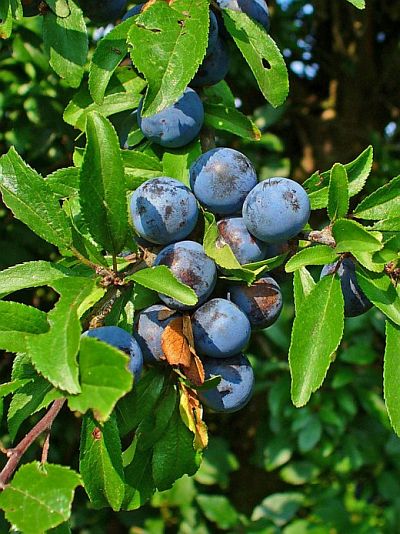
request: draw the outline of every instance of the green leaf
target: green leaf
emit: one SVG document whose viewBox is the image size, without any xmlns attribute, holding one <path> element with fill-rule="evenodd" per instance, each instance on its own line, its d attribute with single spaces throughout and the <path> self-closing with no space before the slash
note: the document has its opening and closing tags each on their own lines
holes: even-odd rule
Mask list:
<svg viewBox="0 0 400 534">
<path fill-rule="evenodd" d="M 134 510 L 139 508 L 148 501 L 155 491 L 155 487 L 152 472 L 152 464 L 153 450 L 150 449 L 140 451 L 136 450 L 133 458 L 125 470 L 125 478 L 126 482 L 125 493 L 125 497 L 123 505 L 123 509 L 130 510 Z"/>
<path fill-rule="evenodd" d="M 164 266 L 158 266 L 150 268 L 146 268 L 126 277 L 126 280 L 132 280 L 147 288 L 158 292 L 173 298 L 188 306 L 192 306 L 196 304 L 198 300 L 196 293 L 189 287 L 181 282 L 176 278 L 168 267 Z"/>
<path fill-rule="evenodd" d="M 205 495 L 199 494 L 196 499 L 201 509 L 208 520 L 217 524 L 220 529 L 227 530 L 233 529 L 239 522 L 239 515 L 227 497 L 220 495 Z"/>
<path fill-rule="evenodd" d="M 165 375 L 158 369 L 149 369 L 129 394 L 124 397 L 117 405 L 116 410 L 120 432 L 123 437 L 130 432 L 138 427 L 144 419 L 154 414 L 155 407 L 164 388 L 165 384 Z"/>
<path fill-rule="evenodd" d="M 11 4 L 10 0 L 4 0 L 0 8 L 0 39 L 8 39 L 11 35 L 13 24 L 13 16 Z"/>
<path fill-rule="evenodd" d="M 354 211 L 354 215 L 359 218 L 368 220 L 389 219 L 398 216 L 399 212 L 400 194 L 400 176 L 398 176 L 377 190 L 367 197 L 358 205 Z"/>
<path fill-rule="evenodd" d="M 66 198 L 73 195 L 77 194 L 79 186 L 79 169 L 75 167 L 69 167 L 65 168 L 59 169 L 47 176 L 45 180 L 47 184 L 50 188 L 52 192 L 60 198 Z"/>
<path fill-rule="evenodd" d="M 400 287 L 395 287 L 387 274 L 370 272 L 358 265 L 356 269 L 357 280 L 362 290 L 370 301 L 384 314 L 396 324 L 400 326 Z"/>
<path fill-rule="evenodd" d="M 393 218 L 384 219 L 374 224 L 373 229 L 374 230 L 380 231 L 395 232 L 400 232 L 400 217 L 391 217 Z"/>
<path fill-rule="evenodd" d="M 79 87 L 81 81 L 84 73 L 84 67 L 86 60 L 88 49 L 88 38 L 84 18 L 81 10 L 73 0 L 69 0 L 70 14 L 66 17 L 62 18 L 57 16 L 50 10 L 43 18 L 43 41 L 45 49 L 49 57 L 49 61 L 51 66 L 58 75 L 65 80 L 68 85 L 75 88 Z"/>
<path fill-rule="evenodd" d="M 127 39 L 128 31 L 133 21 L 131 17 L 129 19 L 116 25 L 110 32 L 99 41 L 91 61 L 89 72 L 89 85 L 90 93 L 94 101 L 98 104 L 102 104 L 107 86 L 115 70 L 121 62 L 128 52 Z"/>
<path fill-rule="evenodd" d="M 349 163 L 344 165 L 348 177 L 349 191 L 349 196 L 351 197 L 359 193 L 363 188 L 372 168 L 373 158 L 373 149 L 370 145 L 366 150 L 361 153 L 356 159 Z M 328 201 L 329 186 L 331 171 L 321 173 L 317 172 L 302 184 L 309 195 L 312 209 L 319 209 L 327 207 Z"/>
<path fill-rule="evenodd" d="M 71 11 L 68 4 L 68 0 L 46 0 L 46 3 L 57 16 L 62 18 L 66 17 L 70 15 Z"/>
<path fill-rule="evenodd" d="M 209 16 L 209 0 L 175 0 L 171 3 L 157 2 L 135 18 L 128 34 L 128 42 L 130 46 L 130 56 L 135 66 L 146 78 L 148 85 L 142 112 L 142 116 L 151 116 L 171 105 L 180 97 L 195 74 L 204 57 L 208 40 Z"/>
<path fill-rule="evenodd" d="M 231 90 L 225 80 L 223 80 L 214 85 L 203 88 L 204 102 L 211 104 L 222 104 L 230 108 L 235 108 L 235 98 Z"/>
<path fill-rule="evenodd" d="M 344 305 L 340 282 L 336 275 L 326 277 L 319 281 L 304 300 L 297 312 L 293 326 L 289 356 L 289 363 L 292 380 L 291 392 L 293 403 L 298 407 L 304 406 L 310 398 L 311 394 L 317 390 L 322 384 L 332 360 L 332 355 L 338 347 L 342 337 L 344 325 Z"/>
<path fill-rule="evenodd" d="M 336 252 L 374 252 L 380 250 L 383 246 L 381 242 L 377 237 L 367 230 L 360 224 L 355 221 L 346 219 L 339 219 L 333 224 L 332 233 L 336 243 Z"/>
<path fill-rule="evenodd" d="M 161 162 L 155 158 L 140 152 L 132 150 L 122 150 L 122 156 L 125 173 L 125 182 L 128 190 L 133 191 L 143 183 L 149 179 L 162 176 L 163 172 L 163 168 Z M 170 176 L 167 173 L 166 176 Z"/>
<path fill-rule="evenodd" d="M 90 415 L 86 415 L 83 419 L 81 435 L 80 454 L 80 472 L 82 476 L 85 489 L 89 496 L 92 504 L 97 508 L 110 506 L 115 512 L 120 509 L 124 496 L 124 475 L 122 461 L 121 443 L 115 418 L 111 418 L 101 426 Z"/>
<path fill-rule="evenodd" d="M 41 464 L 37 462 L 32 462 L 19 468 L 13 479 L 0 495 L 0 506 L 5 512 L 6 519 L 25 534 L 40 534 L 45 532 L 49 529 L 55 527 L 69 519 L 71 512 L 71 507 L 75 489 L 81 482 L 79 475 L 67 467 L 51 464 Z"/>
<path fill-rule="evenodd" d="M 5 383 L 0 385 L 0 398 L 3 398 L 8 395 L 13 393 L 24 386 L 25 385 L 30 382 L 30 379 L 18 379 L 16 380 L 12 380 L 11 382 Z"/>
<path fill-rule="evenodd" d="M 274 108 L 282 105 L 288 96 L 289 86 L 288 72 L 283 58 L 274 40 L 267 34 L 263 28 L 244 13 L 226 9 L 223 13 L 224 22 L 228 30 L 250 67 L 264 96 Z"/>
<path fill-rule="evenodd" d="M 175 481 L 185 474 L 192 475 L 198 470 L 200 457 L 193 448 L 193 435 L 181 419 L 178 406 L 177 404 L 166 431 L 160 440 L 155 443 L 154 447 L 152 463 L 152 469 L 155 486 L 160 491 L 170 488 Z"/>
<path fill-rule="evenodd" d="M 46 314 L 38 309 L 15 302 L 10 302 L 0 301 L 0 349 L 12 352 L 22 352 L 26 350 L 26 337 L 31 335 L 44 333 L 49 330 L 49 326 Z"/>
<path fill-rule="evenodd" d="M 328 192 L 328 214 L 331 221 L 335 221 L 335 220 L 346 216 L 349 208 L 349 190 L 347 173 L 345 167 L 338 163 L 333 166 L 331 171 Z"/>
<path fill-rule="evenodd" d="M 27 342 L 28 352 L 36 369 L 55 386 L 70 393 L 77 393 L 81 391 L 78 378 L 78 365 L 76 359 L 79 348 L 81 329 L 78 313 L 78 309 L 81 304 L 94 288 L 94 280 L 79 278 L 69 278 L 53 282 L 52 287 L 60 294 L 60 298 L 56 305 L 47 315 L 50 329 L 47 333 L 28 337 Z"/>
<path fill-rule="evenodd" d="M 12 377 L 13 382 L 22 381 L 26 383 L 17 391 L 13 395 L 7 415 L 9 433 L 11 439 L 14 440 L 21 424 L 29 417 L 33 414 L 48 406 L 52 402 L 58 398 L 62 398 L 62 393 L 54 389 L 50 383 L 35 371 L 29 357 L 25 354 L 18 354 L 14 360 L 13 364 Z"/>
<path fill-rule="evenodd" d="M 180 149 L 166 149 L 164 152 L 162 161 L 163 173 L 166 176 L 177 179 L 190 188 L 189 171 L 190 167 L 202 153 L 200 141 L 196 139 L 196 141 Z"/>
<path fill-rule="evenodd" d="M 134 93 L 127 91 L 114 92 L 105 96 L 101 104 L 94 103 L 90 95 L 87 88 L 83 87 L 78 93 L 76 93 L 66 108 L 63 115 L 64 121 L 82 131 L 86 129 L 87 116 L 92 112 L 96 112 L 105 117 L 129 110 L 133 110 L 137 108 L 141 97 L 140 93 Z"/>
<path fill-rule="evenodd" d="M 305 267 L 300 267 L 294 274 L 293 284 L 294 290 L 294 299 L 296 314 L 299 312 L 300 307 L 304 301 L 309 295 L 314 288 L 316 284 L 313 278 L 309 272 Z"/>
<path fill-rule="evenodd" d="M 400 390 L 399 386 L 400 354 L 400 327 L 386 320 L 386 346 L 384 358 L 384 396 L 387 409 L 391 424 L 398 436 L 400 436 Z"/>
<path fill-rule="evenodd" d="M 279 493 L 271 494 L 262 501 L 260 505 L 255 508 L 251 517 L 252 521 L 258 521 L 264 519 L 272 521 L 276 527 L 282 527 L 290 521 L 294 517 L 306 498 L 302 493 L 296 492 L 287 492 L 285 493 Z"/>
<path fill-rule="evenodd" d="M 69 395 L 68 402 L 70 409 L 84 413 L 91 408 L 96 419 L 103 422 L 109 418 L 118 400 L 122 397 L 132 388 L 133 376 L 128 369 L 129 357 L 117 349 L 96 339 L 83 337 L 80 345 L 79 362 L 81 393 L 77 395 Z"/>
<path fill-rule="evenodd" d="M 335 250 L 326 245 L 318 245 L 314 246 L 310 246 L 302 250 L 296 254 L 286 263 L 285 268 L 286 272 L 290 273 L 308 265 L 324 265 L 328 263 L 331 263 L 337 260 L 337 254 Z"/>
<path fill-rule="evenodd" d="M 261 137 L 261 132 L 253 122 L 249 118 L 234 107 L 229 107 L 223 104 L 218 104 L 204 103 L 205 119 L 204 124 L 218 130 L 227 131 L 245 139 L 258 141 Z"/>
<path fill-rule="evenodd" d="M 365 5 L 365 0 L 348 0 L 348 2 L 349 2 L 353 5 L 359 9 L 364 9 L 366 4 Z"/>
<path fill-rule="evenodd" d="M 7 154 L 0 158 L 0 190 L 3 196 L 4 203 L 9 207 L 16 217 L 24 223 L 39 236 L 60 248 L 68 248 L 72 242 L 71 230 L 66 216 L 60 206 L 57 196 L 53 194 L 50 188 L 38 173 L 27 165 L 12 147 Z"/>
<path fill-rule="evenodd" d="M 123 163 L 119 147 L 118 139 L 114 129 L 108 120 L 96 112 L 92 112 L 87 117 L 87 144 L 80 172 L 80 198 L 83 216 L 92 236 L 100 244 L 109 252 L 116 255 L 123 249 L 129 231 L 128 214 Z"/>
</svg>

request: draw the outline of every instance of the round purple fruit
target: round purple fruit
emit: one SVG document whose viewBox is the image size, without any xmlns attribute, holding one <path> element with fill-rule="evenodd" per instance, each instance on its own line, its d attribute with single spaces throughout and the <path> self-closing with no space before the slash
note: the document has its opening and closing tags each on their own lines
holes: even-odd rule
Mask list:
<svg viewBox="0 0 400 534">
<path fill-rule="evenodd" d="M 199 397 L 203 404 L 209 408 L 217 412 L 231 413 L 242 409 L 249 401 L 252 395 L 254 384 L 254 374 L 250 363 L 244 355 L 239 354 L 235 356 L 225 359 L 203 357 L 203 363 L 206 379 L 220 375 L 221 379 L 218 385 L 214 388 L 203 391 L 199 391 Z"/>
<path fill-rule="evenodd" d="M 157 256 L 154 265 L 165 265 L 170 268 L 176 278 L 193 289 L 198 298 L 198 302 L 196 306 L 201 305 L 211 294 L 215 286 L 217 278 L 217 272 L 215 262 L 206 255 L 202 245 L 196 242 L 190 241 L 182 241 L 165 247 Z M 188 310 L 194 308 L 194 306 L 186 306 L 175 299 L 159 293 L 159 297 L 170 308 L 181 310 Z"/>
<path fill-rule="evenodd" d="M 113 22 L 120 16 L 126 4 L 126 0 L 80 0 L 80 7 L 85 15 L 94 22 L 99 23 Z"/>
<path fill-rule="evenodd" d="M 164 147 L 173 148 L 178 148 L 186 145 L 195 139 L 201 130 L 204 120 L 204 110 L 202 102 L 198 95 L 193 89 L 187 88 L 183 94 L 173 105 L 168 107 L 156 114 L 148 117 L 142 117 L 141 113 L 143 101 L 141 101 L 138 110 L 138 124 L 144 136 L 151 141 Z"/>
<path fill-rule="evenodd" d="M 270 277 L 262 277 L 250 286 L 244 285 L 233 285 L 228 288 L 228 298 L 239 307 L 242 312 L 247 316 L 253 329 L 263 329 L 272 325 L 278 318 L 281 312 L 283 303 L 280 287 L 274 279 Z"/>
<path fill-rule="evenodd" d="M 219 36 L 212 50 L 207 49 L 207 54 L 195 76 L 190 83 L 191 86 L 198 87 L 210 86 L 219 82 L 225 78 L 229 70 L 229 52 L 226 44 Z"/>
<path fill-rule="evenodd" d="M 136 340 L 126 331 L 120 327 L 112 326 L 103 326 L 105 327 L 100 327 L 89 330 L 82 334 L 86 336 L 95 338 L 108 344 L 122 351 L 130 357 L 129 368 L 136 381 L 140 378 L 143 366 L 143 357 L 141 349 Z"/>
<path fill-rule="evenodd" d="M 243 218 L 237 217 L 228 218 L 222 219 L 217 223 L 218 227 L 219 237 L 216 242 L 216 246 L 222 248 L 225 244 L 229 245 L 237 260 L 242 265 L 263 260 L 265 257 L 267 248 L 267 244 L 257 239 L 249 233 L 244 222 Z"/>
<path fill-rule="evenodd" d="M 331 274 L 337 273 L 339 277 L 344 300 L 344 313 L 346 317 L 353 317 L 358 316 L 368 311 L 373 306 L 361 289 L 356 278 L 355 265 L 352 259 L 348 258 L 344 258 L 338 267 L 338 262 L 324 266 L 321 272 L 321 278 Z"/>
<path fill-rule="evenodd" d="M 153 243 L 160 244 L 168 244 L 185 238 L 195 228 L 198 217 L 198 209 L 196 199 L 190 190 L 180 181 L 166 177 L 162 177 L 149 180 L 140 186 L 131 196 L 130 208 L 133 224 L 138 234 L 143 238 Z"/>
<path fill-rule="evenodd" d="M 273 243 L 284 241 L 293 237 L 301 231 L 308 221 L 310 214 L 310 202 L 307 193 L 301 185 L 291 179 L 275 177 L 261 182 L 248 194 L 243 206 L 243 217 L 249 232 L 262 241 Z"/>
<path fill-rule="evenodd" d="M 233 356 L 243 350 L 250 338 L 251 330 L 249 321 L 245 314 L 233 303 L 225 299 L 219 298 L 215 298 L 202 305 L 194 314 L 192 318 L 193 333 L 196 349 L 200 354 L 216 358 L 227 358 Z"/>
<path fill-rule="evenodd" d="M 158 362 L 163 359 L 162 340 L 162 335 L 167 325 L 174 319 L 182 315 L 161 304 L 156 304 L 140 312 L 136 320 L 135 325 L 136 331 L 134 335 L 138 342 L 143 354 L 144 360 L 149 363 L 153 363 Z"/>
<path fill-rule="evenodd" d="M 247 196 L 257 183 L 257 178 L 255 170 L 249 159 L 243 154 L 233 149 L 227 148 L 215 148 L 201 155 L 190 168 L 190 182 L 191 188 L 199 202 L 207 209 L 216 214 L 229 215 L 240 211 Z"/>
</svg>

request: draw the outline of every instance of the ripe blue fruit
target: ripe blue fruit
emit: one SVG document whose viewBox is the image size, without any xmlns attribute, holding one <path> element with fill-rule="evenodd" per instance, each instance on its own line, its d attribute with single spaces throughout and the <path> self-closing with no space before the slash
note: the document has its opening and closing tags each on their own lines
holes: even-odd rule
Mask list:
<svg viewBox="0 0 400 534">
<path fill-rule="evenodd" d="M 201 87 L 214 85 L 224 79 L 229 70 L 229 52 L 226 44 L 219 36 L 217 41 L 211 51 L 207 52 L 207 54 L 195 76 L 190 83 L 191 86 L 196 87 Z"/>
<path fill-rule="evenodd" d="M 295 181 L 285 178 L 274 177 L 260 182 L 248 195 L 243 206 L 243 217 L 249 232 L 259 239 L 269 243 L 274 243 L 290 239 L 299 233 L 308 221 L 310 214 L 310 202 L 307 194 L 303 187 Z"/>
<path fill-rule="evenodd" d="M 126 0 L 80 0 L 80 6 L 84 14 L 90 19 L 95 22 L 111 22 L 117 19 L 120 15 L 124 8 L 126 4 Z"/>
<path fill-rule="evenodd" d="M 201 155 L 190 168 L 190 182 L 191 188 L 200 203 L 210 211 L 217 214 L 228 215 L 238 212 L 242 207 L 247 195 L 257 185 L 257 178 L 255 170 L 249 159 L 243 154 L 233 149 L 227 148 L 215 148 Z"/>
<path fill-rule="evenodd" d="M 235 412 L 243 408 L 249 401 L 252 395 L 254 384 L 254 374 L 250 363 L 244 355 L 240 354 L 226 359 L 202 358 L 206 379 L 220 375 L 221 379 L 218 385 L 214 388 L 203 391 L 199 391 L 199 397 L 204 405 L 217 412 L 223 412 L 228 413 Z"/>
<path fill-rule="evenodd" d="M 174 319 L 181 316 L 180 312 L 175 312 L 169 308 L 161 304 L 156 304 L 140 312 L 136 319 L 135 324 L 136 331 L 134 335 L 138 342 L 143 354 L 144 360 L 149 363 L 153 363 L 158 362 L 163 359 L 162 343 L 162 334 L 167 325 Z M 164 318 L 159 313 L 167 315 L 170 311 L 171 315 Z"/>
<path fill-rule="evenodd" d="M 372 306 L 371 302 L 367 298 L 359 286 L 356 276 L 354 262 L 349 258 L 344 258 L 338 268 L 338 262 L 324 266 L 321 272 L 321 278 L 328 275 L 332 275 L 336 271 L 339 277 L 344 300 L 344 313 L 346 317 L 354 317 L 362 314 L 369 310 Z"/>
<path fill-rule="evenodd" d="M 39 14 L 39 9 L 40 1 L 42 0 L 22 0 L 22 4 L 23 14 L 24 17 L 31 17 Z"/>
<path fill-rule="evenodd" d="M 229 245 L 238 261 L 241 265 L 254 262 L 260 261 L 264 259 L 268 245 L 252 236 L 247 229 L 242 217 L 232 217 L 223 219 L 217 222 L 218 227 L 219 237 L 216 242 L 216 246 L 222 248 L 225 244 Z"/>
<path fill-rule="evenodd" d="M 234 304 L 225 299 L 219 298 L 215 298 L 202 305 L 194 314 L 192 318 L 193 333 L 196 349 L 200 354 L 216 358 L 227 358 L 235 355 L 242 351 L 250 339 L 251 329 L 249 321 L 244 313 Z"/>
<path fill-rule="evenodd" d="M 129 9 L 122 18 L 122 21 L 124 21 L 131 17 L 132 17 L 141 13 L 141 10 L 144 5 L 144 3 L 143 3 L 136 5 Z"/>
<path fill-rule="evenodd" d="M 198 215 L 198 209 L 196 199 L 190 190 L 182 183 L 177 180 L 166 177 L 162 177 L 149 180 L 136 189 L 131 197 L 130 209 L 134 227 L 139 235 L 150 242 L 158 244 L 168 244 L 185 238 L 196 226 Z"/>
<path fill-rule="evenodd" d="M 137 115 L 138 119 L 138 124 L 144 136 L 150 140 L 164 147 L 173 148 L 181 147 L 186 145 L 196 138 L 202 127 L 204 120 L 204 109 L 201 99 L 193 89 L 187 88 L 183 94 L 173 105 L 168 107 L 156 114 L 149 117 L 142 117 L 141 114 L 143 100 L 140 102 Z"/>
<path fill-rule="evenodd" d="M 114 326 L 104 326 L 86 331 L 83 335 L 95 338 L 108 344 L 124 352 L 130 357 L 129 368 L 136 381 L 140 378 L 143 366 L 143 357 L 141 349 L 137 342 L 128 332 L 121 328 Z"/>
<path fill-rule="evenodd" d="M 170 268 L 176 278 L 193 289 L 198 298 L 197 306 L 201 305 L 211 294 L 215 286 L 217 278 L 217 273 L 216 266 L 213 260 L 206 255 L 203 248 L 199 243 L 191 241 L 182 241 L 165 247 L 156 258 L 154 265 L 165 265 Z M 162 294 L 159 294 L 160 299 L 169 307 L 174 309 L 183 310 L 193 309 L 196 306 L 187 306 L 172 298 Z"/>
<path fill-rule="evenodd" d="M 278 318 L 281 312 L 283 303 L 281 290 L 277 282 L 272 277 L 262 277 L 250 286 L 244 285 L 233 285 L 228 288 L 228 298 L 240 308 L 243 313 L 247 316 L 253 329 L 262 329 L 271 326 Z"/>
<path fill-rule="evenodd" d="M 268 32 L 270 28 L 270 17 L 268 7 L 264 0 L 216 0 L 218 5 L 222 9 L 227 8 L 236 11 L 246 13 L 250 17 L 261 24 Z"/>
<path fill-rule="evenodd" d="M 217 43 L 218 39 L 218 24 L 217 19 L 215 15 L 211 10 L 210 12 L 210 20 L 209 31 L 208 44 L 206 52 L 206 56 L 210 55 L 213 51 Z"/>
</svg>

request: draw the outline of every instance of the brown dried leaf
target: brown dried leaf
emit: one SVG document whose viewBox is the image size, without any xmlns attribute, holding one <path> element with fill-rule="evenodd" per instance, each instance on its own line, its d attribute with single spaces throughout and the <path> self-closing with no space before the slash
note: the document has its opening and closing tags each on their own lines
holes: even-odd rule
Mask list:
<svg viewBox="0 0 400 534">
<path fill-rule="evenodd" d="M 161 343 L 163 352 L 168 363 L 173 366 L 180 365 L 190 368 L 192 356 L 190 348 L 187 340 L 183 333 L 183 317 L 177 317 L 170 322 L 165 329 L 162 335 L 162 339 Z"/>
<path fill-rule="evenodd" d="M 190 362 L 190 366 L 183 368 L 182 371 L 186 377 L 192 384 L 196 386 L 200 386 L 204 384 L 205 378 L 205 374 L 203 365 L 200 359 L 196 353 L 191 352 L 192 356 Z"/>
<path fill-rule="evenodd" d="M 176 312 L 176 310 L 171 310 L 167 308 L 163 309 L 164 310 L 159 311 L 158 316 L 157 315 L 159 321 L 162 321 L 167 319 L 174 315 Z"/>
<path fill-rule="evenodd" d="M 194 441 L 193 443 L 196 450 L 202 450 L 208 446 L 208 435 L 206 423 L 202 419 L 203 411 L 202 407 L 195 392 L 191 389 L 181 383 L 180 408 L 180 412 L 182 419 L 186 425 L 194 434 Z"/>
<path fill-rule="evenodd" d="M 190 317 L 184 314 L 183 319 L 183 333 L 185 336 L 188 342 L 191 349 L 193 349 L 192 352 L 194 351 L 194 339 L 192 325 Z"/>
</svg>

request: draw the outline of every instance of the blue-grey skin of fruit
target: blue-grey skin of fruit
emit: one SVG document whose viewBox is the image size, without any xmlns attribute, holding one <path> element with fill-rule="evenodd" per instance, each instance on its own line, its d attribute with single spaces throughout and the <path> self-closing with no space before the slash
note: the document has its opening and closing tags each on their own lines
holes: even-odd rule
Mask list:
<svg viewBox="0 0 400 534">
<path fill-rule="evenodd" d="M 226 43 L 219 36 L 213 48 L 204 59 L 190 85 L 193 87 L 201 87 L 214 85 L 225 78 L 229 70 L 229 52 Z"/>
<path fill-rule="evenodd" d="M 244 407 L 249 401 L 252 395 L 254 384 L 254 374 L 250 363 L 244 355 L 240 354 L 226 359 L 202 357 L 206 380 L 207 379 L 220 375 L 221 379 L 216 388 L 198 392 L 200 399 L 204 405 L 217 412 L 228 413 L 236 412 Z"/>
<path fill-rule="evenodd" d="M 187 145 L 197 137 L 202 127 L 204 120 L 204 109 L 201 99 L 193 89 L 187 88 L 183 94 L 173 105 L 150 117 L 142 117 L 141 112 L 143 100 L 140 102 L 138 110 L 138 124 L 144 136 L 153 142 L 167 148 L 178 148 Z"/>
<path fill-rule="evenodd" d="M 182 315 L 178 312 L 172 313 L 171 316 L 164 319 L 159 318 L 160 312 L 166 313 L 175 311 L 161 304 L 156 304 L 140 312 L 135 321 L 135 331 L 134 335 L 139 344 L 143 354 L 144 361 L 148 363 L 156 363 L 163 359 L 162 343 L 162 334 L 167 325 L 174 319 Z"/>
<path fill-rule="evenodd" d="M 95 338 L 108 344 L 122 351 L 130 357 L 129 368 L 136 382 L 141 376 L 143 365 L 143 357 L 141 349 L 137 341 L 128 332 L 121 328 L 114 326 L 104 326 L 86 331 L 83 335 Z"/>
<path fill-rule="evenodd" d="M 249 159 L 243 154 L 231 148 L 215 148 L 201 155 L 190 168 L 190 186 L 195 196 L 204 207 L 213 213 L 223 215 L 230 215 L 240 211 L 247 196 L 257 183 L 257 176 L 254 168 Z"/>
<path fill-rule="evenodd" d="M 203 248 L 199 243 L 191 241 L 182 241 L 166 247 L 159 253 L 153 265 L 165 265 L 170 268 L 172 272 L 178 280 L 192 288 L 198 297 L 198 303 L 194 306 L 188 306 L 183 304 L 175 299 L 159 293 L 160 299 L 170 308 L 181 310 L 189 310 L 199 306 L 206 301 L 212 292 L 215 286 L 217 278 L 217 271 L 215 262 L 206 255 Z"/>
<path fill-rule="evenodd" d="M 128 10 L 122 18 L 122 21 L 124 21 L 131 17 L 132 17 L 141 13 L 141 10 L 144 5 L 144 3 L 142 3 L 135 6 Z"/>
<path fill-rule="evenodd" d="M 356 317 L 368 311 L 373 306 L 361 289 L 357 281 L 354 262 L 349 258 L 345 258 L 341 263 L 337 270 L 337 262 L 330 264 L 324 266 L 321 272 L 321 278 L 332 274 L 336 271 L 340 279 L 342 292 L 344 300 L 344 313 L 346 317 Z"/>
<path fill-rule="evenodd" d="M 80 7 L 85 15 L 94 22 L 113 22 L 120 16 L 126 5 L 126 0 L 80 0 Z"/>
<path fill-rule="evenodd" d="M 310 215 L 310 202 L 307 193 L 301 185 L 294 181 L 286 178 L 275 177 L 261 182 L 249 193 L 244 203 L 242 212 L 245 223 L 250 233 L 261 240 L 270 243 L 275 243 L 289 239 L 298 234 L 306 224 Z"/>
<path fill-rule="evenodd" d="M 270 28 L 270 18 L 268 6 L 264 0 L 216 0 L 218 5 L 222 9 L 227 8 L 236 11 L 246 13 L 250 17 L 261 24 L 268 32 Z"/>
<path fill-rule="evenodd" d="M 212 53 L 214 49 L 217 44 L 218 38 L 218 23 L 217 19 L 215 15 L 211 10 L 210 13 L 210 22 L 209 26 L 208 45 L 206 51 L 206 57 L 210 55 Z"/>
<path fill-rule="evenodd" d="M 250 322 L 244 313 L 233 303 L 225 299 L 220 298 L 216 298 L 207 302 L 197 309 L 192 318 L 192 325 L 196 351 L 200 354 L 216 358 L 227 358 L 235 355 L 242 351 L 249 341 L 251 332 Z"/>
<path fill-rule="evenodd" d="M 24 17 L 31 17 L 39 14 L 39 9 L 40 1 L 42 0 L 22 0 L 22 4 L 23 14 Z"/>
<path fill-rule="evenodd" d="M 280 242 L 267 244 L 266 253 L 265 258 L 268 259 L 285 254 L 289 252 L 289 245 L 287 241 L 282 241 L 284 242 Z"/>
<path fill-rule="evenodd" d="M 222 219 L 217 223 L 218 227 L 219 237 L 216 242 L 216 246 L 222 248 L 225 244 L 229 245 L 238 261 L 242 265 L 263 260 L 265 257 L 267 248 L 267 244 L 257 239 L 249 233 L 245 225 L 243 218 L 239 217 L 232 217 Z"/>
<path fill-rule="evenodd" d="M 166 177 L 162 177 L 149 180 L 136 189 L 131 197 L 130 208 L 133 224 L 137 233 L 146 240 L 158 244 L 168 244 L 183 239 L 190 234 L 196 225 L 198 217 L 198 208 L 196 200 L 191 191 L 180 181 Z"/>
<path fill-rule="evenodd" d="M 233 285 L 228 288 L 228 299 L 237 305 L 249 320 L 252 328 L 257 330 L 267 328 L 276 322 L 281 312 L 283 304 L 282 293 L 278 284 L 272 277 L 262 277 L 250 286 L 243 284 L 237 285 Z"/>
</svg>

